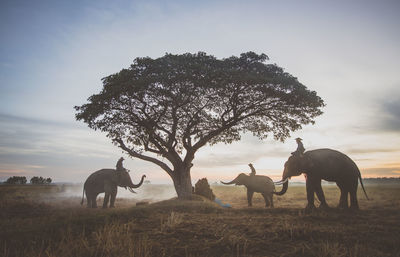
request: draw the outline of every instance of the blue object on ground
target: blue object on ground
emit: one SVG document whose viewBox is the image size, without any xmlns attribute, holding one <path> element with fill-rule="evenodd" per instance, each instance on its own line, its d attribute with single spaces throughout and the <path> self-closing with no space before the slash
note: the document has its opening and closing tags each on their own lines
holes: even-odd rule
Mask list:
<svg viewBox="0 0 400 257">
<path fill-rule="evenodd" d="M 224 204 L 223 204 L 221 200 L 217 198 L 216 197 L 214 201 L 219 205 L 224 208 L 230 208 L 233 207 L 229 204 L 228 203 Z"/>
</svg>

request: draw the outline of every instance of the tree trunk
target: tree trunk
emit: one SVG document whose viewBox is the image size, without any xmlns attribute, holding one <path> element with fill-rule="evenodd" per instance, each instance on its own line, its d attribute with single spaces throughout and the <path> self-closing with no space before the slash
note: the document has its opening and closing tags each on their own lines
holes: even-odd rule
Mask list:
<svg viewBox="0 0 400 257">
<path fill-rule="evenodd" d="M 190 172 L 190 167 L 181 167 L 178 169 L 174 170 L 174 174 L 175 174 L 172 178 L 173 180 L 175 189 L 177 193 L 179 201 L 180 200 L 191 200 L 192 198 L 192 186 Z"/>
</svg>

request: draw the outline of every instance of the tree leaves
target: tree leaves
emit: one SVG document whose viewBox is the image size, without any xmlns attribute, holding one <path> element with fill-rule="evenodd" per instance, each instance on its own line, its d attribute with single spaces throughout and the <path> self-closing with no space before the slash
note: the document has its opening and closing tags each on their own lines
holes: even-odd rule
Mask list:
<svg viewBox="0 0 400 257">
<path fill-rule="evenodd" d="M 242 53 L 239 58 L 234 56 L 224 59 L 219 59 L 202 52 L 195 54 L 188 53 L 180 55 L 167 54 L 159 58 L 136 58 L 130 67 L 102 79 L 104 88 L 100 93 L 90 96 L 87 104 L 75 107 L 77 120 L 83 120 L 90 128 L 103 130 L 117 144 L 135 153 L 135 157 L 141 158 L 144 152 L 151 152 L 167 158 L 174 167 L 192 162 L 196 151 L 207 143 L 214 144 L 220 142 L 229 143 L 239 140 L 242 133 L 249 131 L 262 140 L 271 134 L 279 141 L 289 137 L 291 131 L 299 130 L 303 125 L 313 123 L 315 117 L 322 114 L 323 101 L 314 91 L 310 91 L 294 77 L 275 64 L 265 64 L 269 56 L 252 52 Z"/>
</svg>

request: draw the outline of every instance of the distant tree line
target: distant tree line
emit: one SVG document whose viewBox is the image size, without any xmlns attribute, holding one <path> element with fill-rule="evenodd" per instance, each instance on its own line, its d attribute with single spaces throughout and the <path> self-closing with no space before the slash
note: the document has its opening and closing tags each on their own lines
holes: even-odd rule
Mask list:
<svg viewBox="0 0 400 257">
<path fill-rule="evenodd" d="M 27 178 L 24 176 L 12 176 L 14 177 L 9 177 L 5 182 L 5 184 L 26 184 L 27 182 Z M 30 183 L 33 184 L 49 184 L 53 181 L 52 180 L 51 178 L 43 178 L 42 176 L 38 177 L 39 176 L 35 176 L 30 179 Z"/>
<path fill-rule="evenodd" d="M 363 178 L 363 180 L 399 180 L 400 178 L 400 177 L 378 177 L 374 178 Z"/>
<path fill-rule="evenodd" d="M 8 184 L 26 184 L 27 180 L 25 176 L 12 176 L 14 177 L 9 177 L 6 181 L 5 183 Z"/>
<path fill-rule="evenodd" d="M 51 178 L 44 178 L 40 176 L 41 177 L 34 176 L 36 177 L 32 177 L 30 181 L 31 184 L 49 184 L 53 181 L 52 180 Z"/>
<path fill-rule="evenodd" d="M 382 184 L 399 183 L 400 181 L 400 177 L 378 177 L 376 178 L 363 178 L 366 184 Z"/>
</svg>

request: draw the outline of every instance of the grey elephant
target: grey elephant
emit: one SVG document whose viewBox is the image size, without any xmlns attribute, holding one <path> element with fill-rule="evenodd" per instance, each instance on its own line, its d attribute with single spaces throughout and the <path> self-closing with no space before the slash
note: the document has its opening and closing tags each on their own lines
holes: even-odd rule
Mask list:
<svg viewBox="0 0 400 257">
<path fill-rule="evenodd" d="M 281 181 L 277 182 L 277 184 L 283 184 L 283 189 L 275 194 L 282 195 L 288 190 L 288 180 L 293 176 L 297 176 L 303 173 L 306 175 L 306 187 L 308 203 L 306 209 L 311 209 L 315 208 L 314 201 L 314 194 L 315 192 L 320 202 L 320 207 L 324 208 L 328 207 L 324 195 L 321 185 L 321 179 L 336 183 L 341 192 L 339 204 L 338 208 L 348 208 L 348 196 L 350 193 L 350 208 L 357 209 L 359 208 L 357 198 L 358 179 L 360 181 L 361 185 L 367 199 L 368 197 L 362 182 L 361 174 L 356 164 L 346 155 L 338 151 L 330 149 L 318 149 L 305 152 L 304 154 L 298 155 L 295 154 L 289 157 L 284 166 L 284 169 Z"/>
<path fill-rule="evenodd" d="M 101 169 L 91 174 L 86 180 L 84 184 L 83 193 L 81 204 L 83 204 L 84 200 L 84 194 L 86 194 L 88 208 L 96 208 L 97 206 L 96 199 L 99 193 L 105 193 L 103 205 L 103 208 L 107 208 L 109 200 L 110 202 L 110 208 L 113 208 L 115 201 L 117 193 L 117 186 L 128 188 L 134 194 L 133 188 L 137 188 L 141 186 L 146 176 L 143 175 L 139 183 L 135 185 L 132 181 L 129 174 L 126 170 L 105 169 Z"/>
<path fill-rule="evenodd" d="M 229 182 L 221 182 L 222 184 L 229 185 L 229 184 L 242 185 L 246 186 L 247 190 L 247 194 L 248 206 L 251 207 L 252 205 L 252 199 L 254 192 L 261 193 L 265 201 L 266 207 L 271 206 L 269 207 L 273 208 L 273 195 L 275 190 L 275 186 L 273 180 L 267 176 L 257 175 L 247 175 L 241 172 L 236 178 Z"/>
</svg>

